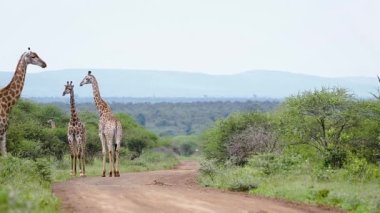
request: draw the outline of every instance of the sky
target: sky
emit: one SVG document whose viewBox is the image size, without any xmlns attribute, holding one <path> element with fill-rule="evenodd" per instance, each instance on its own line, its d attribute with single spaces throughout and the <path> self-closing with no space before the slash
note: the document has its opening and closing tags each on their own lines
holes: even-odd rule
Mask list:
<svg viewBox="0 0 380 213">
<path fill-rule="evenodd" d="M 231 74 L 260 69 L 285 71 L 330 77 L 345 76 L 367 76 L 372 77 L 380 73 L 380 1 L 374 0 L 287 0 L 267 0 L 263 1 L 249 0 L 95 0 L 88 1 L 80 0 L 63 0 L 59 1 L 43 0 L 0 0 L 0 71 L 13 71 L 20 56 L 29 46 L 47 62 L 49 71 L 70 68 L 83 68 L 87 69 L 100 68 L 140 69 L 197 72 L 212 74 Z M 40 68 L 30 66 L 28 72 L 38 72 Z"/>
</svg>

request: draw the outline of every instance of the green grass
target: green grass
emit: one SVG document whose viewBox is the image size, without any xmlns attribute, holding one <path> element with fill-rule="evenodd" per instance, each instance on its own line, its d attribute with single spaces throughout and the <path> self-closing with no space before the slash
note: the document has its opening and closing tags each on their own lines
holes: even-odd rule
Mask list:
<svg viewBox="0 0 380 213">
<path fill-rule="evenodd" d="M 313 180 L 309 175 L 287 175 L 289 176 L 281 175 L 274 176 L 271 176 L 265 179 L 261 179 L 260 184 L 258 188 L 250 191 L 253 194 L 271 197 L 280 198 L 312 204 L 320 204 L 334 206 L 352 212 L 380 212 L 380 183 L 375 181 L 365 182 L 353 182 L 341 180 L 319 181 Z"/>
<path fill-rule="evenodd" d="M 213 187 L 230 190 L 246 191 L 252 194 L 266 197 L 270 197 L 283 199 L 310 204 L 318 204 L 332 206 L 340 208 L 350 212 L 380 212 L 380 179 L 376 178 L 371 178 L 353 181 L 346 169 L 335 170 L 331 170 L 320 168 L 316 165 L 312 165 L 308 162 L 297 159 L 292 163 L 287 159 L 282 161 L 278 160 L 274 163 L 263 163 L 263 159 L 255 159 L 250 161 L 247 165 L 241 167 L 229 165 L 218 165 L 214 162 L 210 161 L 203 161 L 201 165 L 201 174 L 199 178 L 200 183 L 205 186 Z"/>
</svg>

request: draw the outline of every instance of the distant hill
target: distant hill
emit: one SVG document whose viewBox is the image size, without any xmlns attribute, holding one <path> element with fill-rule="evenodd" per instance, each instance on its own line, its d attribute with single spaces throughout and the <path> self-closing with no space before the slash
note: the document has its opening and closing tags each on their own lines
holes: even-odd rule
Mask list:
<svg viewBox="0 0 380 213">
<path fill-rule="evenodd" d="M 258 97 L 279 98 L 283 98 L 292 94 L 296 94 L 300 91 L 317 88 L 338 86 L 346 88 L 360 97 L 371 97 L 370 92 L 375 92 L 378 86 L 377 77 L 372 78 L 364 77 L 328 78 L 287 72 L 259 70 L 251 71 L 230 75 L 212 75 L 197 73 L 141 70 L 117 70 L 93 69 L 93 74 L 97 77 L 101 90 L 101 95 L 105 97 L 162 97 L 166 98 L 175 97 L 191 98 L 198 97 L 213 97 L 226 98 L 230 97 L 251 98 Z M 91 86 L 87 85 L 80 87 L 79 84 L 88 71 L 81 69 L 67 69 L 69 70 L 46 71 L 38 73 L 28 73 L 22 97 L 60 97 L 63 91 L 63 86 L 67 80 L 72 81 L 76 84 L 75 91 L 76 95 L 80 97 L 91 97 L 92 93 Z M 10 80 L 13 74 L 10 72 L 0 72 L 0 87 L 5 86 Z"/>
</svg>

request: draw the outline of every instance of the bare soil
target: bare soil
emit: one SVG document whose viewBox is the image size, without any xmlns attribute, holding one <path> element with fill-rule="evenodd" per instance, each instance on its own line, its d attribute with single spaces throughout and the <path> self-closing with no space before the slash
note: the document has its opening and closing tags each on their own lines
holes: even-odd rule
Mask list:
<svg viewBox="0 0 380 213">
<path fill-rule="evenodd" d="M 199 166 L 196 161 L 185 161 L 172 170 L 131 173 L 123 173 L 119 178 L 111 177 L 92 177 L 78 178 L 53 185 L 53 192 L 61 201 L 61 205 L 64 212 L 172 212 L 176 213 L 189 212 L 248 212 L 252 213 L 277 212 L 284 212 L 288 213 L 299 212 L 335 212 L 337 210 L 320 207 L 297 204 L 282 201 L 251 196 L 245 193 L 231 192 L 201 187 L 197 184 L 196 177 Z"/>
</svg>

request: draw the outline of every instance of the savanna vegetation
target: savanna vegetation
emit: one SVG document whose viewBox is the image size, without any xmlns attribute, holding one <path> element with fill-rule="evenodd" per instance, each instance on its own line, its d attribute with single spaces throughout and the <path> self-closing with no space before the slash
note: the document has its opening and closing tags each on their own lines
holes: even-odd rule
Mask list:
<svg viewBox="0 0 380 213">
<path fill-rule="evenodd" d="M 317 204 L 333 206 L 352 212 L 380 212 L 380 102 L 376 100 L 360 100 L 346 90 L 339 88 L 323 88 L 319 90 L 306 91 L 287 98 L 277 109 L 271 112 L 238 113 L 218 121 L 202 135 L 204 160 L 202 162 L 200 179 L 201 185 L 239 191 L 247 191 L 252 194 L 290 200 L 312 204 Z"/>
<path fill-rule="evenodd" d="M 246 191 L 252 194 L 277 198 L 312 204 L 333 206 L 352 212 L 380 212 L 380 100 L 360 100 L 342 88 L 323 88 L 319 90 L 306 91 L 287 98 L 282 102 L 218 102 L 196 103 L 165 103 L 111 104 L 123 126 L 124 135 L 121 153 L 121 171 L 141 171 L 170 168 L 177 164 L 179 159 L 188 157 L 202 159 L 199 180 L 202 185 L 237 191 Z M 46 212 L 59 211 L 59 201 L 50 193 L 51 182 L 68 180 L 70 168 L 66 135 L 67 125 L 69 120 L 68 105 L 64 104 L 43 105 L 21 100 L 12 111 L 7 138 L 10 157 L 0 159 L 0 211 Z M 98 116 L 92 104 L 78 104 L 81 120 L 85 122 L 87 131 L 86 171 L 89 176 L 100 175 L 101 163 L 101 147 L 98 135 Z M 58 128 L 52 129 L 47 121 L 53 118 Z"/>
<path fill-rule="evenodd" d="M 13 109 L 10 118 L 10 124 L 7 136 L 8 157 L 0 157 L 0 212 L 50 212 L 59 211 L 59 201 L 52 195 L 50 187 L 52 182 L 65 180 L 70 178 L 70 168 L 69 153 L 67 141 L 67 124 L 69 120 L 69 114 L 52 105 L 42 105 L 21 99 Z M 147 130 L 137 123 L 128 115 L 117 112 L 116 116 L 121 121 L 124 132 L 121 153 L 121 172 L 154 170 L 171 168 L 179 162 L 173 153 L 160 151 L 159 147 L 164 143 L 155 134 Z M 102 166 L 101 159 L 101 146 L 98 134 L 98 116 L 96 112 L 84 112 L 79 114 L 81 120 L 85 123 L 87 131 L 86 172 L 88 176 L 100 175 Z M 54 119 L 57 128 L 51 128 L 48 119 Z"/>
<path fill-rule="evenodd" d="M 239 112 L 262 111 L 269 111 L 278 106 L 279 102 L 277 101 L 206 101 L 184 102 L 165 102 L 151 103 L 147 102 L 143 103 L 124 103 L 116 102 L 111 104 L 114 112 L 125 113 L 134 118 L 137 123 L 162 137 L 171 137 L 181 135 L 194 135 L 199 134 L 208 128 L 212 126 L 213 123 L 219 119 L 228 117 L 232 113 Z M 76 104 L 79 111 L 85 111 L 96 112 L 95 106 L 90 102 L 84 103 L 80 102 Z M 69 110 L 69 105 L 57 102 L 51 104 L 53 104 L 65 111 Z"/>
</svg>

